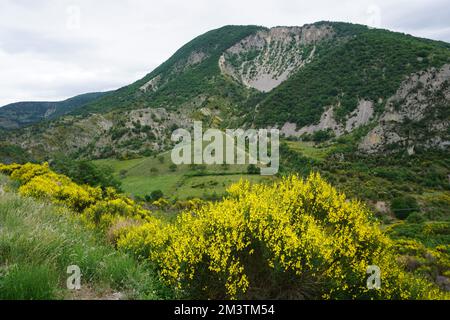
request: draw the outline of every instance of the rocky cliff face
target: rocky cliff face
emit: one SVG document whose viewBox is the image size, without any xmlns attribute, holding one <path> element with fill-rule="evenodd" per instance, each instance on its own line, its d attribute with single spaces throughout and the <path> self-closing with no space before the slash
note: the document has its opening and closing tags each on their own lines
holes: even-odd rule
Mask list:
<svg viewBox="0 0 450 320">
<path fill-rule="evenodd" d="M 362 126 L 371 124 L 375 126 L 364 138 L 359 145 L 359 151 L 366 153 L 377 153 L 402 149 L 411 154 L 418 148 L 426 149 L 430 148 L 447 149 L 450 145 L 450 65 L 446 64 L 440 69 L 434 68 L 413 74 L 405 80 L 395 94 L 387 100 L 384 112 L 375 116 L 373 101 L 360 100 L 357 108 L 342 121 L 337 121 L 334 112 L 336 106 L 329 106 L 322 115 L 319 123 L 298 128 L 295 123 L 286 122 L 280 131 L 287 137 L 299 137 L 306 134 L 312 134 L 318 131 L 333 131 L 337 137 L 350 132 Z"/>
<path fill-rule="evenodd" d="M 439 69 L 434 68 L 414 74 L 404 81 L 394 96 L 389 99 L 385 110 L 379 119 L 378 124 L 364 139 L 358 148 L 364 152 L 371 153 L 380 152 L 399 147 L 405 149 L 410 153 L 414 153 L 415 148 L 446 148 L 450 146 L 450 65 L 448 64 Z"/>
<path fill-rule="evenodd" d="M 306 64 L 310 62 L 314 58 L 315 48 L 315 44 L 332 36 L 334 32 L 331 26 L 321 26 L 310 25 L 302 27 L 276 27 L 269 30 L 260 31 L 253 35 L 247 37 L 234 45 L 223 53 L 219 61 L 219 65 L 223 74 L 231 76 L 232 78 L 248 87 L 264 92 L 270 91 L 279 85 Z"/>
<path fill-rule="evenodd" d="M 322 115 L 319 123 L 303 127 L 297 130 L 297 124 L 288 122 L 280 129 L 282 134 L 287 137 L 300 137 L 305 134 L 312 134 L 319 131 L 333 131 L 336 136 L 338 137 L 346 133 L 350 133 L 354 130 L 369 123 L 373 119 L 374 113 L 374 103 L 370 101 L 361 100 L 355 110 L 347 116 L 343 122 L 339 122 L 336 118 L 334 112 L 335 106 L 328 107 Z"/>
</svg>

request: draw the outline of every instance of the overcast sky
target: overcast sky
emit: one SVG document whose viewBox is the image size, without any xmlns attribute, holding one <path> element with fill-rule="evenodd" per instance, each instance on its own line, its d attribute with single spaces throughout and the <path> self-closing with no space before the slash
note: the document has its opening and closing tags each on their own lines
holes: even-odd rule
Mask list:
<svg viewBox="0 0 450 320">
<path fill-rule="evenodd" d="M 450 42 L 450 0 L 371 0 L 310 0 L 306 1 L 292 0 L 225 0 L 161 0 L 157 1 L 141 0 L 0 0 L 0 106 L 13 102 L 28 100 L 61 100 L 82 93 L 114 89 L 138 80 L 168 58 L 181 46 L 196 36 L 215 28 L 230 24 L 255 24 L 269 27 L 281 25 L 301 25 L 323 20 L 354 22 L 408 33 L 418 36 Z"/>
</svg>

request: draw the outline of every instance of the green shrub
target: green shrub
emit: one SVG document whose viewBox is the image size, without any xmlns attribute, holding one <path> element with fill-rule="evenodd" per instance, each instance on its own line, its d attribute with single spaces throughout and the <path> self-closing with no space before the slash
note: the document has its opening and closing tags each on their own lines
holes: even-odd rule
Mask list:
<svg viewBox="0 0 450 320">
<path fill-rule="evenodd" d="M 79 184 L 86 184 L 95 187 L 101 187 L 104 189 L 108 187 L 112 187 L 117 190 L 121 191 L 121 183 L 113 174 L 113 168 L 106 166 L 98 166 L 89 161 L 83 160 L 75 160 L 64 156 L 56 157 L 51 164 L 51 168 L 56 172 L 70 177 L 73 181 Z"/>
<path fill-rule="evenodd" d="M 251 175 L 261 174 L 260 173 L 260 167 L 259 169 L 256 165 L 252 164 L 247 167 L 247 173 Z"/>
<path fill-rule="evenodd" d="M 394 198 L 391 203 L 391 209 L 397 218 L 403 220 L 407 218 L 411 213 L 416 212 L 420 212 L 420 207 L 417 202 L 417 201 L 414 197 L 410 196 L 404 196 L 402 197 Z"/>
<path fill-rule="evenodd" d="M 319 130 L 321 131 L 316 131 L 312 136 L 312 140 L 317 143 L 320 143 L 328 140 L 336 136 L 332 130 Z"/>
<path fill-rule="evenodd" d="M 160 190 L 156 190 L 152 192 L 150 193 L 152 194 L 145 196 L 145 200 L 148 202 L 153 202 L 158 200 L 164 197 L 164 195 L 162 191 Z"/>
<path fill-rule="evenodd" d="M 426 221 L 426 218 L 421 214 L 417 212 L 412 212 L 406 219 L 406 220 L 408 223 L 417 224 L 422 223 Z"/>
</svg>

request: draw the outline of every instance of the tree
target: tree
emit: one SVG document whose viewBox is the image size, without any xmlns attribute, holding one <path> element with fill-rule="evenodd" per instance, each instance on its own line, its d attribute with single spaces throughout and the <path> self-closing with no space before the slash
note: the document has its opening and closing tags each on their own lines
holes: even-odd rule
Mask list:
<svg viewBox="0 0 450 320">
<path fill-rule="evenodd" d="M 260 168 L 259 168 L 255 165 L 254 164 L 250 164 L 247 168 L 247 173 L 251 175 L 261 174 L 260 173 Z"/>
<path fill-rule="evenodd" d="M 334 137 L 335 136 L 332 130 L 320 130 L 322 131 L 318 131 L 313 134 L 312 139 L 314 142 L 319 143 L 326 141 Z"/>
<path fill-rule="evenodd" d="M 85 160 L 77 160 L 64 156 L 57 156 L 51 163 L 52 169 L 58 173 L 68 176 L 75 182 L 79 184 L 86 184 L 95 187 L 99 186 L 103 188 L 112 187 L 121 192 L 121 183 L 113 174 L 113 169 L 108 166 L 103 166 L 95 165 L 93 162 Z"/>
<path fill-rule="evenodd" d="M 152 194 L 145 196 L 145 200 L 148 202 L 153 202 L 158 200 L 164 197 L 164 195 L 162 191 L 160 190 L 156 190 L 152 192 L 150 193 Z"/>
<path fill-rule="evenodd" d="M 391 205 L 391 209 L 397 218 L 403 220 L 407 218 L 408 218 L 408 216 L 414 212 L 420 212 L 420 207 L 417 201 L 414 197 L 410 196 L 406 196 L 402 197 L 399 197 L 392 200 Z"/>
</svg>

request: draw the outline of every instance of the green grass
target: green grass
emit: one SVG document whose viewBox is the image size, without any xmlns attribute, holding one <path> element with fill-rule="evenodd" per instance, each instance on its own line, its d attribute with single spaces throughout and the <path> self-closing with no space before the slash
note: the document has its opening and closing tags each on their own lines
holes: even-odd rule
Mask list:
<svg viewBox="0 0 450 320">
<path fill-rule="evenodd" d="M 165 195 L 169 196 L 176 187 L 177 183 L 182 180 L 182 175 L 173 174 L 171 175 L 157 175 L 148 177 L 144 176 L 130 176 L 122 180 L 123 186 L 124 191 L 129 194 L 143 196 L 147 195 L 156 190 L 161 190 Z"/>
<path fill-rule="evenodd" d="M 228 186 L 233 183 L 237 182 L 241 179 L 246 179 L 255 182 L 270 181 L 271 177 L 264 177 L 257 175 L 251 175 L 247 174 L 247 165 L 231 165 L 226 168 L 221 165 L 210 165 L 206 166 L 202 169 L 196 169 L 188 165 L 179 165 L 174 172 L 170 170 L 171 161 L 170 152 L 167 152 L 155 157 L 151 157 L 129 160 L 104 159 L 93 161 L 97 165 L 109 166 L 112 167 L 116 176 L 121 180 L 123 189 L 125 193 L 136 196 L 145 196 L 156 190 L 161 190 L 166 197 L 173 199 L 185 199 L 195 197 L 200 197 L 209 196 L 214 194 L 219 195 L 223 194 Z"/>
<path fill-rule="evenodd" d="M 31 299 L 36 300 L 44 300 L 53 299 L 57 296 L 58 279 L 55 273 L 47 266 L 24 265 L 20 267 L 15 265 L 10 267 L 7 274 L 2 276 L 3 279 L 0 280 L 0 287 L 2 291 L 0 294 L 0 299 L 15 300 L 27 300 Z"/>
<path fill-rule="evenodd" d="M 133 257 L 117 251 L 99 234 L 87 229 L 73 214 L 64 208 L 20 196 L 13 192 L 4 192 L 0 197 L 0 299 L 18 299 L 23 300 L 87 298 L 104 299 L 114 293 L 121 293 L 125 299 L 157 299 L 168 297 L 169 293 L 163 288 L 154 272 L 146 264 L 137 262 Z M 67 269 L 69 265 L 76 265 L 80 267 L 82 274 L 81 282 L 82 288 L 78 293 L 66 289 Z M 12 188 L 5 185 L 6 179 L 0 176 L 0 187 L 7 190 Z"/>
<path fill-rule="evenodd" d="M 430 248 L 434 248 L 440 245 L 450 245 L 450 222 L 426 222 L 417 224 L 411 223 L 399 223 L 392 226 L 389 230 L 389 236 L 394 239 L 402 239 L 417 240 L 421 243 Z"/>
<path fill-rule="evenodd" d="M 188 177 L 183 180 L 181 186 L 175 188 L 175 194 L 180 195 L 187 195 L 191 197 L 195 197 L 202 198 L 215 195 L 223 195 L 231 184 L 238 182 L 242 179 L 244 179 L 254 183 L 266 182 L 271 181 L 271 177 L 262 177 L 258 175 L 253 175 L 238 174 L 234 175 L 224 175 L 198 176 Z"/>
<path fill-rule="evenodd" d="M 299 153 L 306 157 L 316 160 L 320 161 L 325 159 L 329 154 L 333 152 L 333 148 L 327 147 L 317 146 L 314 142 L 292 141 L 288 141 L 286 142 L 290 149 Z"/>
</svg>

